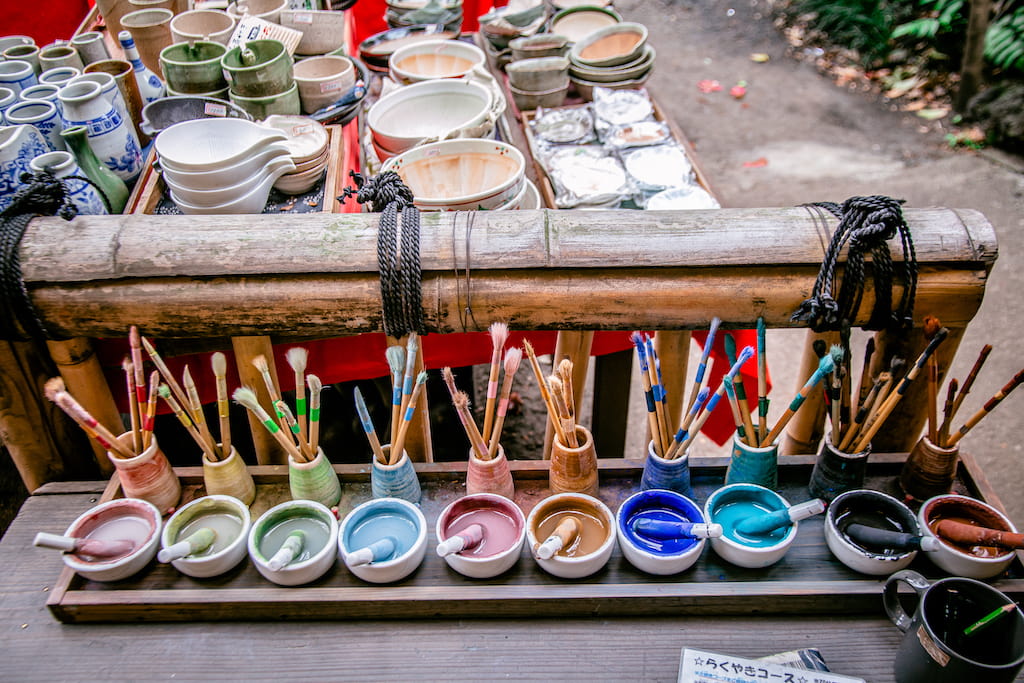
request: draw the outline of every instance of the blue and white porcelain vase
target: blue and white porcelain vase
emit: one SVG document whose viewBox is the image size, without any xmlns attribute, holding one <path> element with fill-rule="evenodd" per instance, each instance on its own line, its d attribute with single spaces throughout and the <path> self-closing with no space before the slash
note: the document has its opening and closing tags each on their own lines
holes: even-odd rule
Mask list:
<svg viewBox="0 0 1024 683">
<path fill-rule="evenodd" d="M 134 73 L 144 105 L 163 97 L 166 93 L 165 86 L 158 76 L 149 69 L 142 61 L 134 41 L 130 33 L 125 30 L 119 33 L 118 37 L 124 51 L 125 57 L 132 65 Z"/>
<path fill-rule="evenodd" d="M 66 127 L 81 125 L 87 129 L 89 144 L 99 159 L 119 177 L 129 183 L 139 176 L 143 166 L 143 159 L 138 139 L 133 128 L 102 94 L 100 84 L 93 82 L 75 82 L 64 86 L 57 95 L 62 102 Z"/>
<path fill-rule="evenodd" d="M 30 125 L 20 125 L 0 128 L 0 212 L 10 205 L 14 195 L 22 186 L 20 179 L 21 174 L 30 170 L 30 163 L 36 157 L 51 151 L 46 141 L 35 127 Z"/>
<path fill-rule="evenodd" d="M 33 125 L 45 138 L 51 150 L 65 150 L 66 146 L 60 135 L 62 128 L 61 118 L 56 106 L 49 102 L 38 100 L 26 100 L 11 106 L 5 113 L 5 118 L 10 125 Z"/>
<path fill-rule="evenodd" d="M 133 129 L 135 125 L 131 124 L 130 112 L 123 96 L 117 85 L 117 82 L 111 74 L 104 72 L 94 72 L 90 73 L 84 73 L 73 78 L 69 83 L 82 82 L 94 82 L 99 84 L 101 88 L 101 93 L 114 107 L 124 120 L 130 124 L 129 127 Z"/>
<path fill-rule="evenodd" d="M 105 203 L 95 187 L 87 182 L 76 179 L 65 180 L 65 186 L 70 194 L 69 198 L 76 206 L 79 214 L 86 215 L 102 215 L 108 213 Z M 38 156 L 30 162 L 31 170 L 37 172 L 47 170 L 59 179 L 71 176 L 85 177 L 72 154 L 66 151 L 55 151 Z"/>
</svg>

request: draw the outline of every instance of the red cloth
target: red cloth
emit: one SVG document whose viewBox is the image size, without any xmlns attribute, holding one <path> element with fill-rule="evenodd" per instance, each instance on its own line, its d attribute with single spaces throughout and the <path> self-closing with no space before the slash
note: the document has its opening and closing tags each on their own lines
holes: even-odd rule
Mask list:
<svg viewBox="0 0 1024 683">
<path fill-rule="evenodd" d="M 3 17 L 0 35 L 26 35 L 33 38 L 38 46 L 44 46 L 56 40 L 69 40 L 90 9 L 91 3 L 84 0 L 48 0 L 39 3 L 23 2 L 1 2 Z"/>
<path fill-rule="evenodd" d="M 347 11 L 354 26 L 354 40 L 349 43 L 351 54 L 358 56 L 358 47 L 363 40 L 384 31 L 389 28 L 385 19 L 387 7 L 383 0 L 358 0 L 354 6 Z M 462 32 L 476 32 L 479 26 L 478 17 L 489 12 L 493 4 L 487 0 L 463 0 L 463 13 Z"/>
</svg>

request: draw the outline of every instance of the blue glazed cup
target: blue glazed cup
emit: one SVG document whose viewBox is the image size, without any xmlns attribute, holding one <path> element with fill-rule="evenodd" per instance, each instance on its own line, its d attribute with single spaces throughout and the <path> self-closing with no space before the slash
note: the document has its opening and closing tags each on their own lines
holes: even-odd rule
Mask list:
<svg viewBox="0 0 1024 683">
<path fill-rule="evenodd" d="M 744 443 L 734 434 L 732 447 L 731 460 L 726 473 L 725 484 L 749 483 L 772 489 L 777 487 L 778 442 L 766 447 L 750 447 Z"/>
<path fill-rule="evenodd" d="M 684 451 L 679 457 L 669 460 L 656 455 L 653 440 L 648 443 L 648 452 L 641 478 L 640 486 L 641 490 L 662 489 L 673 491 L 687 497 L 692 497 L 692 491 L 688 459 L 689 451 Z"/>
<path fill-rule="evenodd" d="M 383 465 L 374 457 L 371 473 L 371 488 L 374 498 L 384 498 L 388 497 L 399 498 L 414 504 L 420 503 L 422 493 L 419 481 L 413 465 L 406 452 L 403 452 L 399 461 L 393 465 Z M 381 448 L 387 457 L 390 453 L 390 445 L 386 445 Z"/>
</svg>

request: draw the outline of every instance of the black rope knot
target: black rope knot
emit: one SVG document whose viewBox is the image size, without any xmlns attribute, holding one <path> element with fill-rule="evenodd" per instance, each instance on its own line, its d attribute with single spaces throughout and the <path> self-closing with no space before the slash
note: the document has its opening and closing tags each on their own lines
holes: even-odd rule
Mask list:
<svg viewBox="0 0 1024 683">
<path fill-rule="evenodd" d="M 381 213 L 378 232 L 378 261 L 381 289 L 384 331 L 390 336 L 400 338 L 412 330 L 423 335 L 423 320 L 419 237 L 420 233 L 419 209 L 415 206 L 412 192 L 397 173 L 389 171 L 368 179 L 355 171 L 349 172 L 357 188 L 346 187 L 339 198 L 342 203 L 353 195 L 359 204 L 368 204 L 373 212 Z M 402 234 L 400 252 L 398 246 L 398 215 L 400 211 L 401 215 Z"/>
<path fill-rule="evenodd" d="M 805 322 L 815 331 L 837 330 L 855 318 L 863 297 L 865 255 L 871 254 L 875 302 L 869 321 L 863 327 L 868 330 L 887 329 L 897 331 L 911 327 L 918 272 L 912 237 L 902 214 L 903 201 L 884 196 L 849 197 L 841 206 L 830 201 L 803 205 L 810 210 L 826 210 L 841 219 L 827 250 L 810 298 L 804 301 L 790 319 Z M 838 256 L 844 244 L 848 244 L 848 254 L 843 278 L 837 295 L 833 295 Z M 900 236 L 903 259 L 898 267 L 892 262 L 888 240 Z M 893 277 L 898 274 L 904 286 L 899 304 L 893 309 Z"/>
</svg>

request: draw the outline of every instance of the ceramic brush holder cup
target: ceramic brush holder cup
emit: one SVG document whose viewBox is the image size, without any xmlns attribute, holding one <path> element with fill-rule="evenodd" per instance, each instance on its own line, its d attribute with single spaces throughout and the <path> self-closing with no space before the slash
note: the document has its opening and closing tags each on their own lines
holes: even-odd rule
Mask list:
<svg viewBox="0 0 1024 683">
<path fill-rule="evenodd" d="M 499 444 L 495 458 L 488 460 L 484 460 L 477 457 L 474 449 L 470 448 L 467 470 L 467 480 L 466 485 L 468 494 L 488 493 L 503 496 L 509 499 L 514 497 L 514 483 L 509 464 L 502 446 Z"/>
<path fill-rule="evenodd" d="M 640 483 L 640 490 L 661 489 L 673 491 L 683 496 L 692 497 L 692 490 L 688 458 L 689 454 L 688 450 L 681 453 L 678 457 L 671 459 L 666 459 L 656 455 L 653 440 L 648 443 L 647 457 L 645 461 Z"/>
<path fill-rule="evenodd" d="M 900 487 L 907 496 L 917 501 L 923 501 L 936 496 L 950 492 L 956 475 L 957 464 L 959 459 L 959 445 L 949 448 L 942 448 L 931 442 L 927 436 L 922 436 L 912 450 L 905 462 L 899 478 Z"/>
<path fill-rule="evenodd" d="M 578 493 L 596 497 L 599 487 L 598 478 L 597 457 L 591 433 L 584 427 L 576 426 L 576 434 L 579 446 L 573 449 L 561 443 L 556 436 L 552 442 L 549 477 L 549 487 L 552 493 Z"/>
<path fill-rule="evenodd" d="M 152 503 L 163 515 L 174 509 L 181 497 L 181 485 L 179 480 L 159 446 L 155 435 L 151 435 L 150 445 L 140 454 L 131 458 L 122 458 L 108 451 L 108 456 L 118 474 L 125 497 L 142 499 Z M 131 432 L 117 436 L 118 443 L 130 450 L 134 441 Z"/>
<path fill-rule="evenodd" d="M 755 484 L 770 489 L 776 489 L 777 482 L 778 441 L 766 447 L 751 447 L 742 442 L 736 434 L 733 439 L 730 464 L 727 469 L 725 481 L 725 485 L 743 483 Z"/>
<path fill-rule="evenodd" d="M 371 488 L 374 498 L 385 498 L 390 497 L 402 499 L 414 504 L 419 504 L 422 494 L 421 487 L 414 467 L 407 452 L 403 451 L 397 463 L 386 465 L 379 462 L 377 458 L 373 458 L 371 473 Z M 382 445 L 382 450 L 386 458 L 390 457 L 390 445 Z"/>
<path fill-rule="evenodd" d="M 324 454 L 322 449 L 318 449 L 315 458 L 309 462 L 298 462 L 289 456 L 289 486 L 293 500 L 314 501 L 328 507 L 337 506 L 341 496 L 341 488 L 339 479 L 330 462 Z"/>
<path fill-rule="evenodd" d="M 808 489 L 811 496 L 830 501 L 843 492 L 863 488 L 868 459 L 871 453 L 870 445 L 861 453 L 849 453 L 839 450 L 831 441 L 831 434 L 826 434 L 823 440 L 811 474 Z"/>
<path fill-rule="evenodd" d="M 238 499 L 248 506 L 255 500 L 256 492 L 254 481 L 243 459 L 233 445 L 228 456 L 222 460 L 212 461 L 205 455 L 202 460 L 204 483 L 208 495 L 227 495 Z"/>
</svg>

